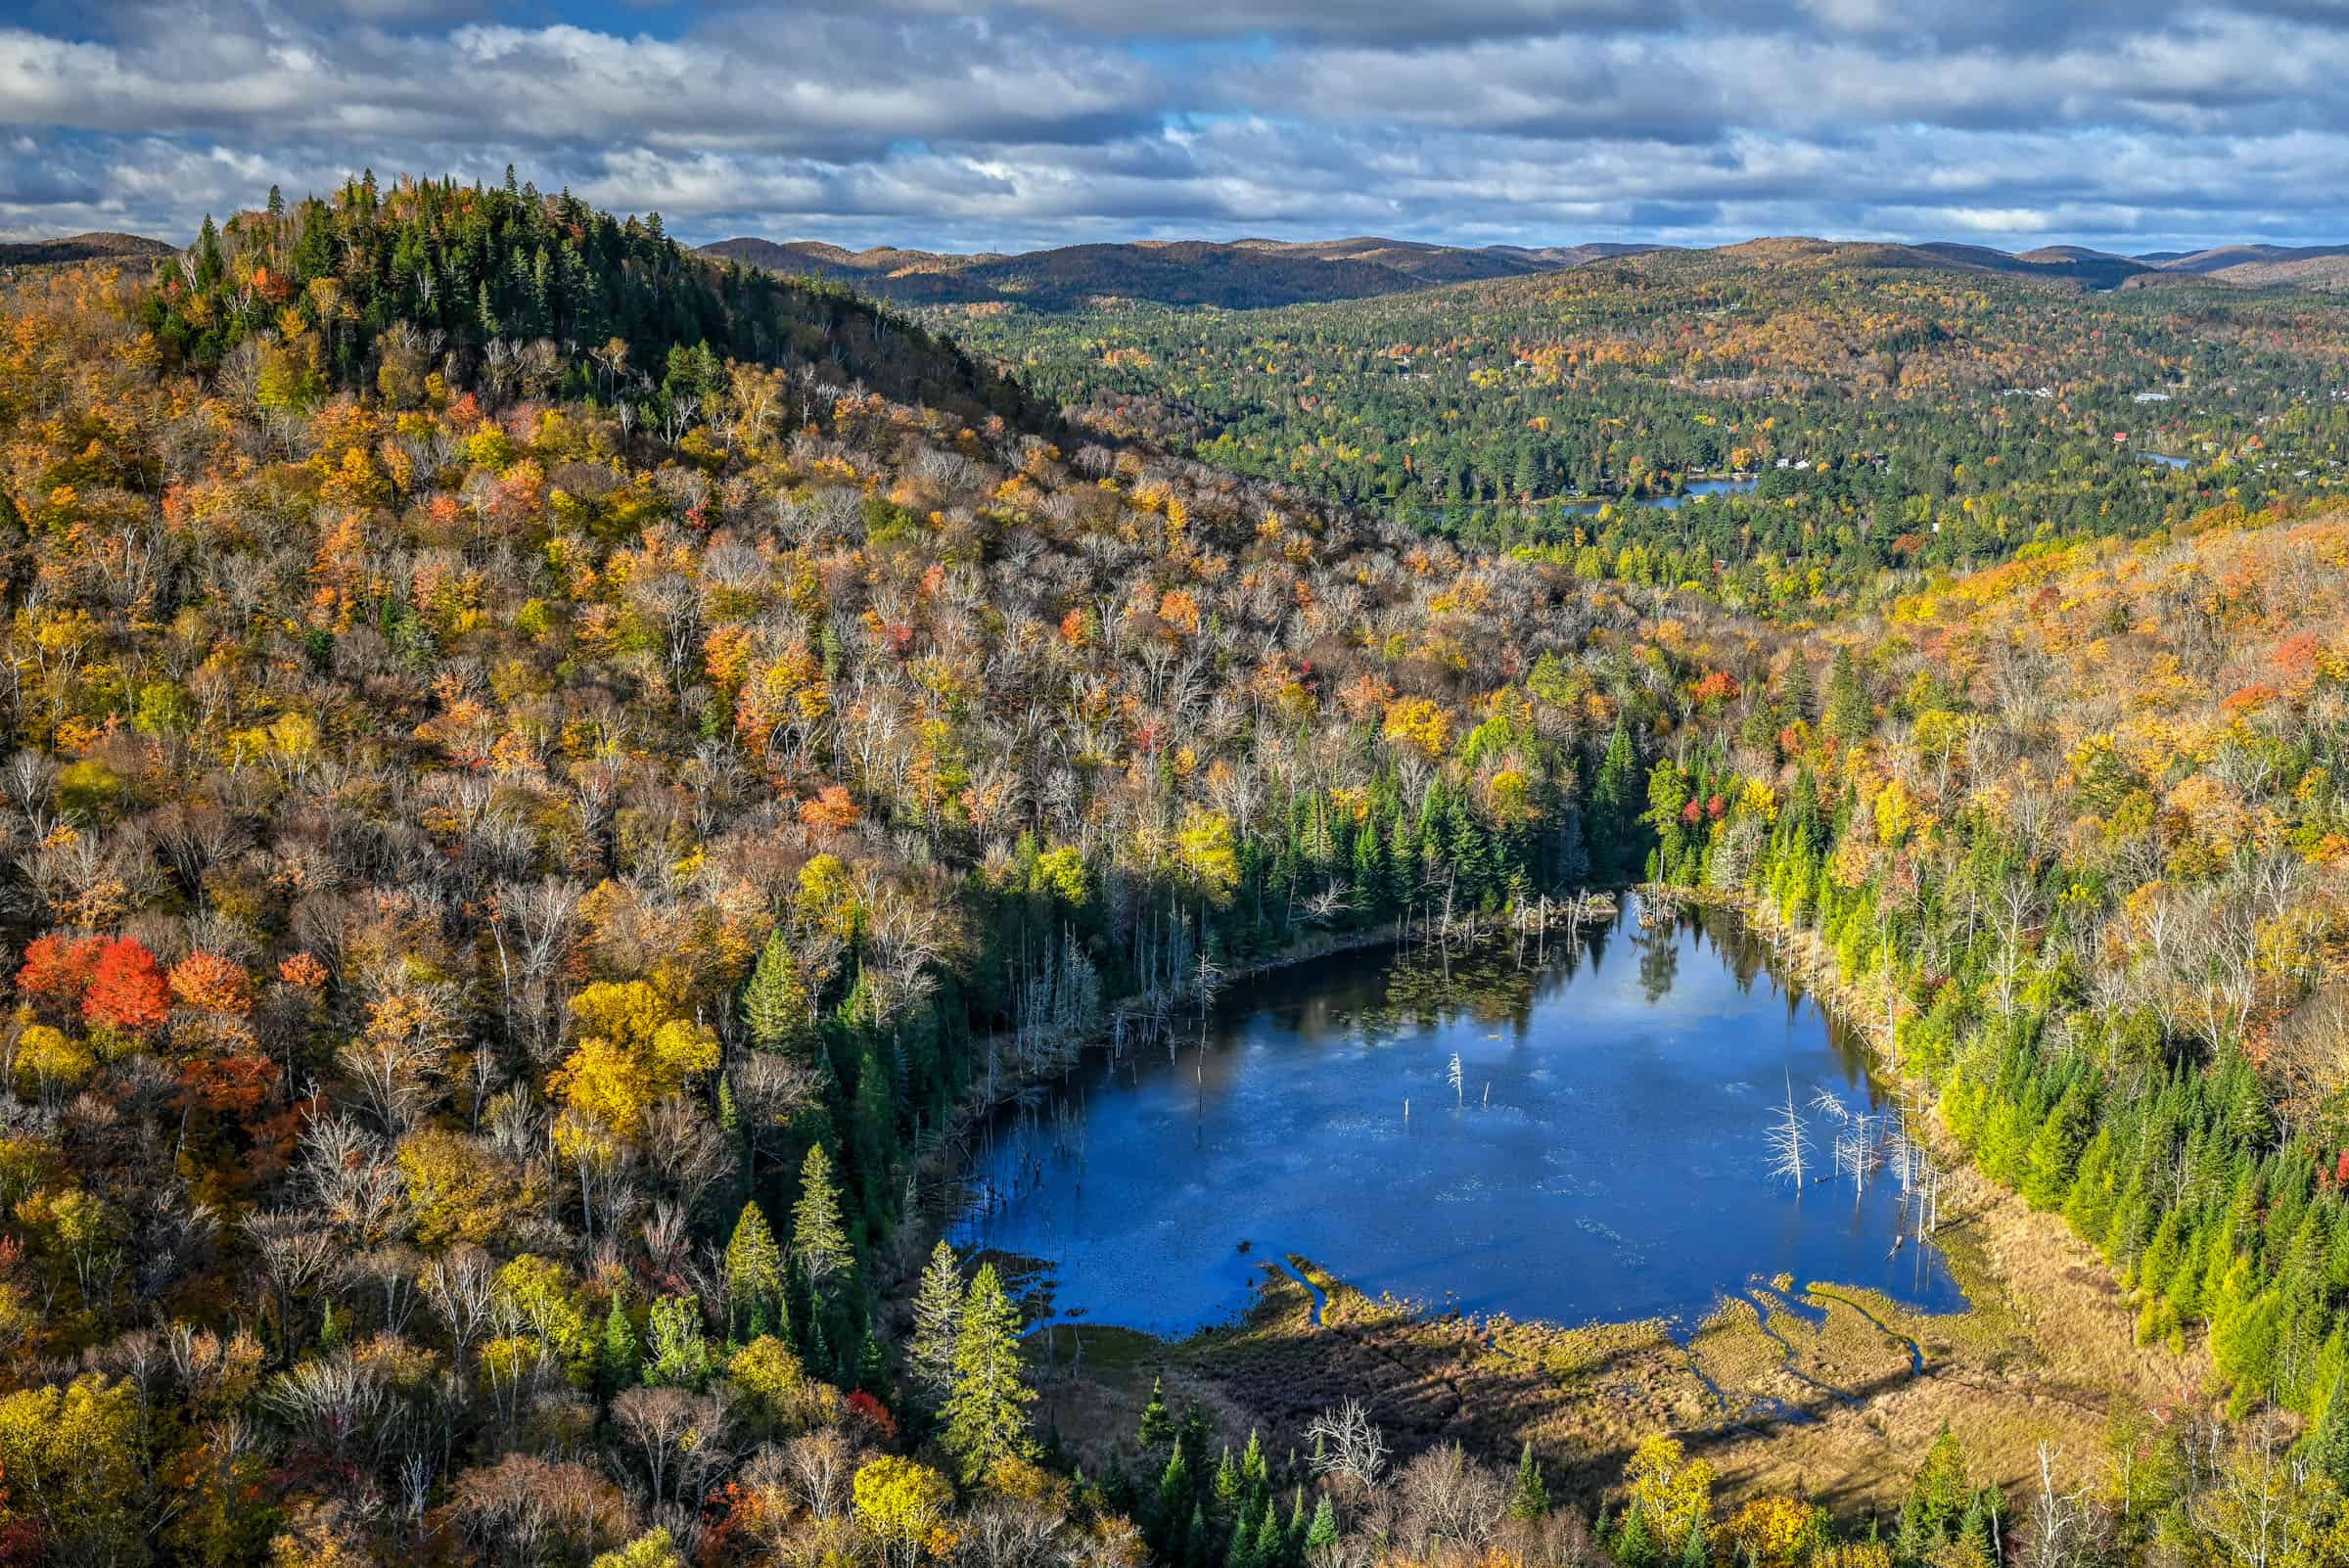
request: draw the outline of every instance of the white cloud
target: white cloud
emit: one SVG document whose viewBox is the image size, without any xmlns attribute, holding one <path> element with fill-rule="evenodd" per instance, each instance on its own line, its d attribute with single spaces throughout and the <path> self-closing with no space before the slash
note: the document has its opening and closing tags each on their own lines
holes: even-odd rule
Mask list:
<svg viewBox="0 0 2349 1568">
<path fill-rule="evenodd" d="M 1706 240 L 1793 231 L 1858 236 L 2119 239 L 2338 238 L 2349 198 L 2349 32 L 2321 8 L 1957 0 L 1467 0 L 1461 7 L 1225 0 L 1148 8 L 1119 0 L 1033 0 L 974 14 L 945 0 L 841 0 L 647 16 L 648 32 L 489 16 L 489 0 L 347 0 L 329 13 L 255 0 L 154 0 L 94 14 L 81 33 L 0 28 L 0 228 L 20 233 L 118 226 L 184 238 L 203 213 L 257 202 L 269 183 L 320 190 L 358 165 L 495 179 L 505 166 L 622 210 L 661 209 L 674 230 L 990 248 L 1138 235 L 1361 232 L 1539 243 L 1632 237 Z"/>
</svg>

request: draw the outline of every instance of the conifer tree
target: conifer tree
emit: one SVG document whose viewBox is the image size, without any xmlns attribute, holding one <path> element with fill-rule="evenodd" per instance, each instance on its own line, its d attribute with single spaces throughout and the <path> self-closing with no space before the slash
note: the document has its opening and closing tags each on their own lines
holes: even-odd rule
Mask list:
<svg viewBox="0 0 2349 1568">
<path fill-rule="evenodd" d="M 886 1364 L 880 1344 L 873 1332 L 868 1318 L 859 1343 L 854 1368 L 853 1385 L 855 1389 L 872 1395 L 886 1404 L 891 1403 Z"/>
<path fill-rule="evenodd" d="M 1212 1491 L 1220 1514 L 1236 1513 L 1242 1490 L 1241 1474 L 1227 1444 L 1222 1451 L 1221 1460 L 1213 1478 Z"/>
<path fill-rule="evenodd" d="M 1193 1492 L 1187 1460 L 1179 1445 L 1174 1449 L 1160 1478 L 1153 1514 L 1163 1538 L 1157 1543 L 1163 1554 L 1170 1558 L 1179 1558 L 1188 1523 Z"/>
<path fill-rule="evenodd" d="M 1268 1490 L 1268 1468 L 1259 1432 L 1253 1427 L 1241 1457 L 1241 1476 L 1253 1495 L 1260 1496 Z"/>
<path fill-rule="evenodd" d="M 1864 740 L 1872 728 L 1873 716 L 1865 687 L 1861 679 L 1850 646 L 1838 646 L 1832 665 L 1826 694 L 1824 726 L 1830 735 L 1848 745 Z"/>
<path fill-rule="evenodd" d="M 1152 1395 L 1141 1415 L 1137 1432 L 1137 1443 L 1146 1452 L 1172 1442 L 1175 1434 L 1174 1425 L 1165 1401 L 1162 1375 L 1154 1380 Z"/>
<path fill-rule="evenodd" d="M 935 1413 L 942 1408 L 953 1386 L 955 1350 L 966 1288 L 955 1255 L 943 1237 L 936 1245 L 917 1286 L 912 1309 L 912 1322 L 905 1353 L 905 1372 L 913 1397 L 923 1409 Z"/>
<path fill-rule="evenodd" d="M 1273 1508 L 1267 1505 L 1264 1511 L 1253 1542 L 1254 1568 L 1282 1568 L 1288 1559 L 1286 1535 L 1280 1528 Z"/>
<path fill-rule="evenodd" d="M 793 1250 L 795 1259 L 812 1287 L 820 1292 L 831 1279 L 847 1272 L 853 1263 L 841 1217 L 841 1203 L 832 1161 L 821 1142 L 811 1145 L 803 1166 L 801 1194 L 793 1212 Z"/>
<path fill-rule="evenodd" d="M 1254 1559 L 1254 1533 L 1248 1527 L 1248 1521 L 1243 1517 L 1235 1517 L 1225 1550 L 1225 1568 L 1257 1568 Z"/>
<path fill-rule="evenodd" d="M 633 1325 L 624 1308 L 620 1294 L 616 1291 L 610 1300 L 601 1355 L 602 1370 L 607 1388 L 615 1390 L 623 1389 L 637 1382 L 640 1369 L 638 1343 Z"/>
<path fill-rule="evenodd" d="M 958 1459 L 965 1483 L 976 1483 L 998 1458 L 1031 1455 L 1035 1447 L 1029 1436 L 1027 1407 L 1037 1396 L 1022 1382 L 1018 1310 L 1006 1295 L 992 1264 L 982 1265 L 964 1301 L 954 1359 L 954 1384 L 944 1410 L 945 1448 Z"/>
<path fill-rule="evenodd" d="M 2344 1495 L 2349 1495 L 2349 1378 L 2335 1377 L 2329 1390 L 2322 1415 L 2308 1441 L 2307 1455 L 2311 1469 L 2328 1477 Z"/>
<path fill-rule="evenodd" d="M 1509 1512 L 1512 1517 L 1528 1520 L 1540 1518 L 1547 1514 L 1550 1504 L 1545 1483 L 1529 1439 L 1523 1445 L 1520 1461 L 1509 1503 Z"/>
<path fill-rule="evenodd" d="M 1614 1553 L 1620 1568 L 1656 1568 L 1660 1561 L 1660 1553 L 1646 1523 L 1643 1510 L 1635 1500 L 1627 1513 L 1614 1545 Z"/>
<path fill-rule="evenodd" d="M 751 1335 L 771 1332 L 783 1300 L 783 1256 L 757 1202 L 745 1202 L 725 1253 L 724 1269 L 728 1292 L 730 1324 L 738 1327 L 747 1321 Z"/>
<path fill-rule="evenodd" d="M 1636 766 L 1628 730 L 1619 715 L 1601 764 L 1592 783 L 1586 824 L 1592 874 L 1603 879 L 1621 875 L 1632 860 L 1635 846 L 1635 817 L 1637 809 Z"/>
<path fill-rule="evenodd" d="M 781 1050 L 804 1041 L 808 1021 L 808 998 L 781 927 L 770 932 L 744 992 L 741 1006 L 742 1019 L 754 1044 L 760 1049 Z"/>
<path fill-rule="evenodd" d="M 1334 1545 L 1338 1538 L 1338 1528 L 1334 1507 L 1330 1498 L 1325 1492 L 1319 1498 L 1306 1536 L 1306 1546 L 1309 1552 Z"/>
</svg>

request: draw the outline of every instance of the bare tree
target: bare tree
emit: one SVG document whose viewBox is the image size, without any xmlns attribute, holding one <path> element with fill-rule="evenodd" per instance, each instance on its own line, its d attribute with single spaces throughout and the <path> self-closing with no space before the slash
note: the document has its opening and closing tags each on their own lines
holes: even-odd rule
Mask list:
<svg viewBox="0 0 2349 1568">
<path fill-rule="evenodd" d="M 1806 1160 L 1810 1149 L 1810 1142 L 1805 1124 L 1793 1096 L 1789 1072 L 1786 1081 L 1787 1095 L 1783 1106 L 1776 1114 L 1766 1141 L 1772 1160 L 1770 1175 L 1786 1181 L 1799 1193 L 1805 1182 Z"/>
<path fill-rule="evenodd" d="M 1313 1466 L 1316 1474 L 1350 1479 L 1366 1491 L 1375 1487 L 1385 1468 L 1390 1453 L 1379 1428 L 1371 1421 L 1363 1402 L 1351 1397 L 1340 1406 L 1319 1412 L 1308 1426 L 1306 1436 L 1313 1446 Z"/>
</svg>

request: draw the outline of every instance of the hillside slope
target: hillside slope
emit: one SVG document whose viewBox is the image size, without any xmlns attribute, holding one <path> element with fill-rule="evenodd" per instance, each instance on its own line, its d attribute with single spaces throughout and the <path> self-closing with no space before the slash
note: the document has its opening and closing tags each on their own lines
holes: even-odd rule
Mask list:
<svg viewBox="0 0 2349 1568">
<path fill-rule="evenodd" d="M 693 254 L 649 222 L 595 211 L 572 196 L 405 178 L 381 187 L 369 176 L 350 180 L 330 196 L 235 213 L 217 230 L 208 220 L 183 260 L 157 266 L 155 287 L 141 297 L 148 323 L 173 361 L 204 371 L 228 366 L 273 402 L 301 402 L 328 389 L 361 387 L 413 399 L 432 376 L 484 374 L 502 390 L 599 395 L 647 412 L 711 392 L 729 358 L 772 366 L 814 365 L 823 379 L 978 418 L 996 413 L 1027 429 L 1051 430 L 1054 416 L 1009 380 L 928 332 L 841 288 L 812 285 Z"/>
<path fill-rule="evenodd" d="M 49 265 L 95 260 L 154 260 L 176 254 L 176 249 L 166 243 L 140 236 L 114 232 L 92 232 L 72 236 L 18 242 L 0 242 L 0 266 Z"/>
<path fill-rule="evenodd" d="M 907 303 L 1015 302 L 1038 309 L 1062 309 L 1103 299 L 1134 299 L 1169 304 L 1254 308 L 1321 300 L 1364 298 L 1463 281 L 1522 275 L 1590 259 L 1581 253 L 1474 250 L 1368 238 L 1304 243 L 1260 240 L 1146 242 L 1073 246 L 1013 255 L 994 254 L 963 255 L 883 249 L 854 253 L 810 242 L 786 244 L 742 237 L 703 247 L 703 253 L 792 275 L 801 273 L 851 282 L 861 291 Z"/>
<path fill-rule="evenodd" d="M 1057 1560 L 1139 1564 L 1132 1497 L 1039 1470 L 1018 1402 L 986 1434 L 961 1436 L 880 1336 L 937 1155 L 996 1093 L 1068 1069 L 1121 997 L 1135 1031 L 1192 1008 L 1201 975 L 1397 920 L 1491 921 L 1518 889 L 1631 869 L 1637 844 L 1631 759 L 1666 721 L 1677 667 L 1622 597 L 1546 567 L 1470 554 L 1181 459 L 1056 445 L 1002 421 L 853 391 L 830 356 L 706 367 L 684 331 L 794 346 L 736 316 L 762 296 L 679 269 L 654 236 L 585 213 L 580 274 L 547 303 L 680 348 L 658 387 L 616 396 L 603 359 L 510 368 L 509 312 L 535 301 L 488 288 L 485 320 L 360 331 L 395 291 L 309 286 L 201 355 L 214 311 L 330 231 L 460 279 L 484 210 L 509 258 L 560 206 L 399 192 L 240 221 L 184 274 L 47 268 L 0 293 L 0 561 L 9 586 L 4 931 L 6 1246 L 0 1246 L 0 1543 L 23 1562 L 406 1562 L 677 1561 L 668 1530 L 692 1528 L 697 1560 L 738 1568 L 810 1548 L 875 1562 L 901 1537 L 869 1501 L 876 1481 L 911 1488 L 926 1528 L 996 1531 Z M 1020 1388 L 1019 1308 L 946 1259 L 950 1289 L 1001 1336 L 962 1384 Z M 790 1443 L 868 1499 L 809 1510 L 779 1453 Z M 1204 1453 L 1176 1521 L 1218 1501 Z"/>
</svg>

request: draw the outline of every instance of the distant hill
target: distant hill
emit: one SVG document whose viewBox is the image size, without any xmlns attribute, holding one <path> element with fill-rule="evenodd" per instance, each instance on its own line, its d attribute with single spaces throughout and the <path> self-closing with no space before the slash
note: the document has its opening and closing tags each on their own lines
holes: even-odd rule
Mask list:
<svg viewBox="0 0 2349 1568">
<path fill-rule="evenodd" d="M 2349 255 L 2349 246 L 2292 248 L 2261 244 L 2234 244 L 2187 254 L 2162 263 L 2163 270 L 2236 277 L 2236 281 L 2251 281 L 2255 270 Z"/>
<path fill-rule="evenodd" d="M 1249 238 L 1233 241 L 1155 241 L 1073 246 L 1017 254 L 987 253 L 965 255 L 883 248 L 854 252 L 816 242 L 776 242 L 744 236 L 703 247 L 703 253 L 778 272 L 836 279 L 882 298 L 909 303 L 1015 302 L 1045 309 L 1069 308 L 1107 299 L 1142 300 L 1167 304 L 1249 308 L 1377 296 L 1557 270 L 1651 247 L 1602 246 L 1528 249 L 1509 247 L 1458 248 L 1368 236 L 1313 243 Z"/>
<path fill-rule="evenodd" d="M 2071 246 L 2049 247 L 2014 254 L 1990 248 L 1935 241 L 1912 248 L 1974 268 L 2069 283 L 2096 290 L 2116 288 L 2128 279 L 2154 269 L 2147 263 L 2127 256 Z"/>
<path fill-rule="evenodd" d="M 1073 246 L 1019 254 L 952 254 L 881 247 L 855 252 L 820 242 L 735 238 L 704 247 L 702 253 L 783 274 L 831 279 L 879 298 L 911 304 L 1017 303 L 1043 310 L 1066 310 L 1116 299 L 1240 309 L 1369 298 L 1557 272 L 1653 254 L 1712 258 L 1729 266 L 1938 268 L 1990 273 L 2094 291 L 2208 279 L 2234 285 L 2349 286 L 2349 247 L 2286 248 L 2253 244 L 2131 255 L 2068 244 L 2014 253 L 1969 243 L 1837 241 L 1792 235 L 1699 249 L 1617 243 L 1542 247 L 1455 247 L 1373 237 L 1297 243 L 1249 237 L 1232 241 L 1155 241 Z"/>
<path fill-rule="evenodd" d="M 2349 246 L 2289 248 L 2262 245 L 2237 245 L 2193 254 L 2166 265 L 2164 271 L 2188 272 L 2244 286 L 2284 285 L 2334 289 L 2349 281 Z"/>
<path fill-rule="evenodd" d="M 0 265 L 52 265 L 99 259 L 150 260 L 176 254 L 176 248 L 163 242 L 137 235 L 108 232 L 92 232 L 71 236 L 21 242 L 0 242 Z"/>
</svg>

